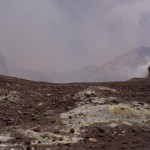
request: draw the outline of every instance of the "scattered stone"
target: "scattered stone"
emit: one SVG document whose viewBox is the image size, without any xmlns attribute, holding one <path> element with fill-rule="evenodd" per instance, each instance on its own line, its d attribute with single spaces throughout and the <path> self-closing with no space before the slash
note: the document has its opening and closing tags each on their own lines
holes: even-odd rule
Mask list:
<svg viewBox="0 0 150 150">
<path fill-rule="evenodd" d="M 83 116 L 84 114 L 83 113 L 79 113 L 78 116 Z"/>
<path fill-rule="evenodd" d="M 140 141 L 137 139 L 133 140 L 134 145 L 135 144 L 138 144 Z"/>
<path fill-rule="evenodd" d="M 101 148 L 105 148 L 106 146 L 107 145 L 102 145 Z"/>
<path fill-rule="evenodd" d="M 33 121 L 37 121 L 38 120 L 36 116 L 34 116 L 34 118 L 33 116 L 31 120 Z"/>
<path fill-rule="evenodd" d="M 142 102 L 137 103 L 144 106 L 144 103 Z"/>
<path fill-rule="evenodd" d="M 137 131 L 135 129 L 131 129 L 133 130 L 131 131 L 135 133 Z"/>
<path fill-rule="evenodd" d="M 52 139 L 52 142 L 55 142 L 56 140 L 57 139 Z"/>
<path fill-rule="evenodd" d="M 132 149 L 134 149 L 134 146 L 132 145 L 128 146 Z"/>
<path fill-rule="evenodd" d="M 72 116 L 69 116 L 69 119 L 72 119 Z"/>
<path fill-rule="evenodd" d="M 129 144 L 125 141 L 121 143 L 125 144 Z"/>
<path fill-rule="evenodd" d="M 90 98 L 91 96 L 91 94 L 85 93 L 85 96 L 86 98 Z"/>
<path fill-rule="evenodd" d="M 45 96 L 50 97 L 54 94 L 47 93 L 48 94 Z"/>
<path fill-rule="evenodd" d="M 54 132 L 55 134 L 59 134 L 60 133 L 59 130 L 55 130 Z"/>
<path fill-rule="evenodd" d="M 127 132 L 126 131 L 122 131 L 123 134 Z"/>
<path fill-rule="evenodd" d="M 6 120 L 7 126 L 10 126 L 14 124 L 14 122 L 13 118 Z"/>
<path fill-rule="evenodd" d="M 70 130 L 70 133 L 74 133 L 75 131 L 72 127 Z"/>
<path fill-rule="evenodd" d="M 57 122 L 54 120 L 51 121 L 52 125 L 53 124 Z"/>
<path fill-rule="evenodd" d="M 93 138 L 89 138 L 89 141 L 92 142 L 97 142 L 97 139 Z"/>
<path fill-rule="evenodd" d="M 21 140 L 23 138 L 19 136 L 15 138 L 17 139 L 15 140 Z"/>
<path fill-rule="evenodd" d="M 31 143 L 31 141 L 27 141 L 29 140 L 25 141 L 25 145 L 30 145 Z"/>
<path fill-rule="evenodd" d="M 125 108 L 121 107 L 121 110 L 124 111 L 125 111 Z"/>
<path fill-rule="evenodd" d="M 85 139 L 89 139 L 89 135 L 88 137 L 86 134 Z"/>
<path fill-rule="evenodd" d="M 105 130 L 101 128 L 98 128 L 98 131 L 101 133 L 105 133 Z"/>
<path fill-rule="evenodd" d="M 124 146 L 122 146 L 121 149 L 126 149 L 126 147 Z"/>
<path fill-rule="evenodd" d="M 69 108 L 65 106 L 64 109 L 67 111 L 69 111 Z"/>
<path fill-rule="evenodd" d="M 118 100 L 114 99 L 111 101 L 116 104 L 118 103 Z"/>
<path fill-rule="evenodd" d="M 104 133 L 100 133 L 99 136 L 100 137 L 105 137 L 105 134 Z"/>
<path fill-rule="evenodd" d="M 31 146 L 26 146 L 26 150 L 32 150 Z"/>
<path fill-rule="evenodd" d="M 63 141 L 63 138 L 59 138 L 59 141 Z"/>
<path fill-rule="evenodd" d="M 32 130 L 35 132 L 41 132 L 41 128 L 40 127 L 36 127 Z"/>
<path fill-rule="evenodd" d="M 71 144 L 70 143 L 66 143 L 65 146 L 71 146 Z"/>
</svg>

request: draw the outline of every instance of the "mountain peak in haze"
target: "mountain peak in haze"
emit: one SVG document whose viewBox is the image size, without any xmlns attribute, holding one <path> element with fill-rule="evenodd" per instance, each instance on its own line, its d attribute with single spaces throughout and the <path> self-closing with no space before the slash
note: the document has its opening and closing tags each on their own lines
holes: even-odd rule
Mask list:
<svg viewBox="0 0 150 150">
<path fill-rule="evenodd" d="M 130 79 L 136 77 L 147 77 L 148 75 L 148 68 L 150 65 L 150 48 L 148 47 L 141 46 L 133 49 L 123 54 L 118 56 L 113 59 L 102 65 L 88 66 L 84 68 L 74 71 L 70 72 L 56 73 L 51 73 L 49 74 L 31 71 L 29 70 L 25 70 L 21 71 L 21 70 L 17 68 L 15 72 L 15 75 L 17 71 L 18 72 L 18 77 L 22 77 L 26 79 L 41 81 L 53 82 L 60 83 L 81 82 L 101 82 L 118 81 L 122 81 Z M 20 70 L 21 74 L 19 74 Z"/>
<path fill-rule="evenodd" d="M 148 71 L 147 69 L 149 65 L 150 67 L 150 48 L 148 47 L 141 46 L 131 50 L 117 57 L 102 65 L 93 66 L 81 69 L 77 71 L 75 71 L 71 73 L 61 73 L 56 75 L 52 77 L 54 80 L 54 82 L 97 82 L 116 81 L 120 81 L 127 80 L 131 78 L 138 77 L 144 77 L 148 76 Z"/>
</svg>

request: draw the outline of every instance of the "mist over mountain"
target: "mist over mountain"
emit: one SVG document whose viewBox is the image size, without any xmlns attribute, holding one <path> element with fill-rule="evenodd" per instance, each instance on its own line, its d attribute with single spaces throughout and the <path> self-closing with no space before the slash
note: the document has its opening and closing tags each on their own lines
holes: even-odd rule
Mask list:
<svg viewBox="0 0 150 150">
<path fill-rule="evenodd" d="M 14 0 L 10 2 L 10 0 L 0 0 L 0 18 L 1 22 L 0 29 L 0 47 L 7 61 L 7 67 L 10 75 L 32 80 L 56 82 L 71 82 L 102 81 L 125 80 L 134 77 L 141 77 L 145 76 L 144 68 L 149 59 L 145 53 L 131 52 L 136 54 L 125 53 L 131 49 L 142 45 L 150 48 L 150 0 L 106 0 L 67 0 L 63 1 L 57 0 Z M 112 58 L 116 58 L 113 61 Z"/>
<path fill-rule="evenodd" d="M 77 71 L 59 74 L 53 74 L 54 83 L 55 82 L 95 82 L 120 81 L 127 80 L 131 78 L 138 77 L 145 77 L 149 74 L 148 73 L 147 69 L 150 64 L 150 48 L 148 47 L 138 47 L 121 55 L 102 65 L 97 65 L 81 69 Z"/>
<path fill-rule="evenodd" d="M 122 81 L 127 80 L 131 78 L 138 77 L 145 77 L 149 74 L 148 73 L 147 69 L 150 64 L 150 48 L 148 47 L 140 47 L 133 49 L 121 55 L 116 57 L 108 62 L 102 65 L 89 66 L 81 69 L 70 72 L 51 73 L 41 72 L 15 67 L 9 68 L 10 74 L 10 75 L 31 80 L 40 81 L 52 82 L 59 83 L 81 82 L 101 82 L 118 81 Z"/>
</svg>

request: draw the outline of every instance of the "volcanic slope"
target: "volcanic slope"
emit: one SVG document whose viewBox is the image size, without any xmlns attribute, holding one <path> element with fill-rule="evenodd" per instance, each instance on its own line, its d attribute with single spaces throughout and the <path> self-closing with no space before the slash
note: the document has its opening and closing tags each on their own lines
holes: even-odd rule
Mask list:
<svg viewBox="0 0 150 150">
<path fill-rule="evenodd" d="M 78 70 L 71 71 L 67 72 L 43 72 L 27 69 L 20 67 L 16 66 L 13 64 L 8 64 L 9 75 L 11 76 L 20 77 L 26 79 L 37 81 L 52 82 L 57 83 L 61 83 L 82 82 L 97 82 L 120 81 L 124 81 L 134 77 L 146 77 L 148 73 L 147 69 L 150 64 L 150 48 L 148 47 L 137 47 L 139 48 L 131 49 L 131 50 L 120 55 L 115 57 L 115 58 L 103 64 L 99 64 L 85 67 Z M 46 70 L 51 70 L 50 68 Z"/>
<path fill-rule="evenodd" d="M 35 82 L 4 76 L 0 76 L 0 150 L 12 149 L 19 150 L 76 150 L 115 150 L 119 150 L 123 149 L 130 150 L 150 150 L 150 83 L 150 79 L 134 79 L 124 82 L 94 83 L 59 84 L 55 84 L 39 82 Z"/>
<path fill-rule="evenodd" d="M 51 81 L 58 83 L 81 82 L 98 82 L 107 81 L 105 82 L 112 81 L 124 81 L 134 77 L 146 77 L 148 72 L 146 72 L 146 70 L 150 64 L 150 48 L 148 47 L 138 47 L 118 56 L 113 59 L 102 65 L 97 65 L 91 66 L 75 71 L 72 72 L 58 73 L 51 74 L 51 79 L 54 79 Z"/>
</svg>

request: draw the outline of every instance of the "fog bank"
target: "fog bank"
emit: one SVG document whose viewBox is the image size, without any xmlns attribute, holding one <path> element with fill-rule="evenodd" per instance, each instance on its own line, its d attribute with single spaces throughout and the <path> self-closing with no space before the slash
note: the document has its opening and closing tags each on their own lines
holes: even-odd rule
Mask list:
<svg viewBox="0 0 150 150">
<path fill-rule="evenodd" d="M 19 68 L 48 74 L 52 72 L 68 72 L 89 66 L 97 65 L 101 65 L 107 62 L 117 56 L 128 51 L 129 50 L 142 45 L 150 47 L 150 1 L 148 0 L 97 0 L 30 0 L 0 0 L 0 48 L 6 58 L 8 67 L 10 71 L 10 75 L 14 75 L 21 70 Z"/>
</svg>

